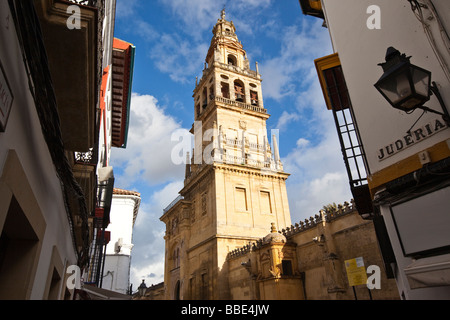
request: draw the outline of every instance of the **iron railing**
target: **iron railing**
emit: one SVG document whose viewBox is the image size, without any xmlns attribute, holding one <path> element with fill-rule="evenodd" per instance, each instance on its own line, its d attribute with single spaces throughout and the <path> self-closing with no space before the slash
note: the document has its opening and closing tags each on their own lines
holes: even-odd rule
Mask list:
<svg viewBox="0 0 450 320">
<path fill-rule="evenodd" d="M 98 0 L 67 0 L 67 1 L 81 5 L 95 7 L 97 6 L 98 2 L 102 2 Z"/>
</svg>

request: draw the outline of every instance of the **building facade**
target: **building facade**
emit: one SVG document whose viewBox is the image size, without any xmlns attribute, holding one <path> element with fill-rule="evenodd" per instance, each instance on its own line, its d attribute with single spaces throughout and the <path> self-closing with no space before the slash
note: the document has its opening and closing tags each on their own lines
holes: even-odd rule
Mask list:
<svg viewBox="0 0 450 320">
<path fill-rule="evenodd" d="M 115 11 L 115 1 L 65 1 L 51 0 L 19 1 L 1 1 L 0 56 L 1 73 L 0 82 L 1 102 L 0 137 L 0 299 L 37 300 L 72 299 L 80 295 L 82 272 L 91 268 L 92 245 L 108 220 L 110 200 L 108 192 L 112 195 L 113 173 L 105 157 L 100 157 L 103 140 L 107 141 L 109 133 L 102 128 L 112 127 L 101 116 L 101 110 L 110 108 L 105 105 L 106 90 L 112 91 L 112 86 L 105 88 L 105 68 L 112 64 Z"/>
<path fill-rule="evenodd" d="M 372 222 L 363 220 L 360 216 L 354 204 L 347 202 L 334 208 L 319 211 L 315 216 L 278 231 L 273 225 L 270 233 L 257 241 L 230 252 L 227 259 L 229 274 L 230 298 L 235 300 L 398 300 L 399 296 L 394 279 L 388 279 L 383 267 L 383 260 L 377 243 L 375 230 Z M 353 270 L 347 270 L 348 262 L 359 260 L 362 281 L 353 283 Z"/>
<path fill-rule="evenodd" d="M 131 295 L 130 286 L 130 277 L 131 255 L 133 244 L 133 229 L 138 213 L 141 201 L 141 197 L 139 193 L 131 191 L 115 188 L 113 194 L 110 218 L 111 222 L 106 231 L 111 234 L 111 238 L 106 248 L 102 280 L 102 288 L 123 294 Z"/>
<path fill-rule="evenodd" d="M 148 288 L 142 285 L 142 293 L 136 294 L 134 299 L 171 300 L 183 299 L 192 300 L 257 300 L 352 299 L 356 297 L 346 280 L 344 263 L 347 259 L 364 258 L 367 264 L 383 265 L 372 222 L 361 219 L 353 205 L 347 204 L 334 212 L 324 213 L 292 226 L 285 183 L 289 175 L 284 172 L 279 153 L 276 134 L 269 135 L 265 124 L 269 116 L 263 102 L 260 74 L 256 63 L 256 71 L 252 71 L 242 45 L 238 40 L 233 22 L 226 19 L 224 10 L 213 29 L 213 36 L 206 60 L 202 79 L 197 82 L 194 92 L 195 122 L 191 131 L 195 141 L 193 153 L 187 155 L 185 183 L 178 198 L 165 209 L 161 219 L 166 225 L 165 242 L 165 268 L 164 283 Z M 372 295 L 379 299 L 399 299 L 394 280 L 388 280 L 385 272 L 380 270 L 380 279 L 383 289 Z M 360 298 L 371 298 L 366 286 L 357 290 Z"/>
<path fill-rule="evenodd" d="M 353 202 L 345 204 L 321 210 L 314 216 L 277 231 L 274 224 L 269 226 L 265 236 L 230 251 L 225 259 L 226 282 L 221 284 L 227 287 L 227 300 L 399 300 L 400 296 L 394 279 L 388 278 L 383 262 L 383 258 L 378 245 L 376 232 L 372 221 L 362 219 Z M 162 283 L 146 288 L 132 297 L 137 300 L 161 300 L 172 299 L 166 294 L 167 286 Z M 354 283 L 352 270 L 347 270 L 347 264 L 352 261 L 358 261 L 360 269 L 358 275 L 362 277 L 362 281 Z M 194 288 L 189 299 L 202 299 L 200 288 Z M 219 290 L 216 286 L 210 290 Z"/>
<path fill-rule="evenodd" d="M 448 108 L 450 104 L 450 37 L 450 3 L 444 0 L 366 1 L 299 0 L 304 14 L 322 19 L 330 34 L 334 54 L 320 58 L 315 61 L 326 104 L 335 119 L 352 190 L 358 210 L 363 217 L 374 221 L 386 269 L 392 278 L 396 279 L 400 296 L 404 299 L 450 299 L 450 242 L 448 206 L 450 179 L 449 173 L 450 139 Z M 388 80 L 392 82 L 390 88 L 379 85 Z M 409 79 L 406 69 L 415 74 Z"/>
<path fill-rule="evenodd" d="M 106 256 L 105 250 L 111 239 L 111 231 L 107 230 L 111 219 L 111 214 L 114 191 L 114 171 L 110 161 L 112 148 L 126 148 L 130 115 L 132 83 L 134 67 L 135 47 L 129 43 L 113 37 L 112 32 L 107 42 L 111 47 L 104 54 L 102 79 L 100 95 L 99 129 L 99 139 L 94 151 L 81 156 L 87 158 L 88 162 L 96 163 L 97 181 L 97 207 L 92 221 L 93 227 L 93 237 L 90 249 L 90 259 L 89 266 L 83 270 L 83 278 L 85 283 L 99 287 L 103 287 L 102 283 Z M 115 9 L 115 4 L 109 3 L 111 7 Z M 88 156 L 96 153 L 96 157 Z"/>
</svg>

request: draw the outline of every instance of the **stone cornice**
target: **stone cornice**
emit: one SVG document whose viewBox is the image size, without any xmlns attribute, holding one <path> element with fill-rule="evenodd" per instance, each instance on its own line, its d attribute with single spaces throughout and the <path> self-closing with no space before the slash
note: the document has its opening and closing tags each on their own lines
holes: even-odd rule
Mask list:
<svg viewBox="0 0 450 320">
<path fill-rule="evenodd" d="M 247 174 L 259 176 L 264 177 L 271 179 L 279 179 L 284 181 L 287 180 L 290 174 L 283 172 L 276 171 L 270 170 L 265 170 L 244 165 L 229 164 L 225 164 L 214 163 L 213 165 L 216 170 L 228 171 L 230 172 Z"/>
</svg>

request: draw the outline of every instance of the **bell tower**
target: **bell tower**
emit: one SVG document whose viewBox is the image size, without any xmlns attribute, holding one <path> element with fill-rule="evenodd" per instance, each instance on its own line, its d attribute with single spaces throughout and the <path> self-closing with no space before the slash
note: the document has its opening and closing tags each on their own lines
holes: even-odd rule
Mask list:
<svg viewBox="0 0 450 320">
<path fill-rule="evenodd" d="M 227 255 L 233 250 L 268 235 L 272 222 L 279 230 L 291 225 L 291 220 L 285 182 L 289 175 L 285 173 L 280 159 L 276 135 L 269 135 L 265 123 L 270 116 L 264 106 L 261 84 L 262 80 L 257 63 L 255 70 L 251 69 L 247 54 L 237 36 L 233 22 L 227 20 L 224 9 L 214 28 L 210 47 L 206 56 L 202 78 L 197 80 L 193 94 L 194 102 L 194 123 L 191 130 L 195 140 L 192 154 L 188 155 L 184 185 L 179 198 L 165 210 L 161 219 L 166 225 L 166 259 L 165 276 L 166 298 L 197 299 L 225 299 L 229 298 Z"/>
</svg>

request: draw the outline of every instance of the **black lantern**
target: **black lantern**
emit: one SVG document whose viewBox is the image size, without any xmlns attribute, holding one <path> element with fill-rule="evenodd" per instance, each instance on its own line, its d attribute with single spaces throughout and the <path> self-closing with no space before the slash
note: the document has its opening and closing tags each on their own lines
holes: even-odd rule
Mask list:
<svg viewBox="0 0 450 320">
<path fill-rule="evenodd" d="M 407 112 L 412 111 L 419 107 L 422 107 L 424 103 L 430 100 L 431 90 L 431 72 L 422 68 L 416 66 L 410 63 L 410 58 L 400 52 L 393 47 L 389 47 L 386 54 L 386 62 L 379 64 L 383 69 L 384 73 L 375 86 L 378 90 L 394 108 Z"/>
<path fill-rule="evenodd" d="M 147 289 L 147 287 L 145 283 L 145 280 L 142 280 L 142 282 L 138 288 L 139 292 L 139 294 L 142 298 L 144 296 Z"/>
</svg>

